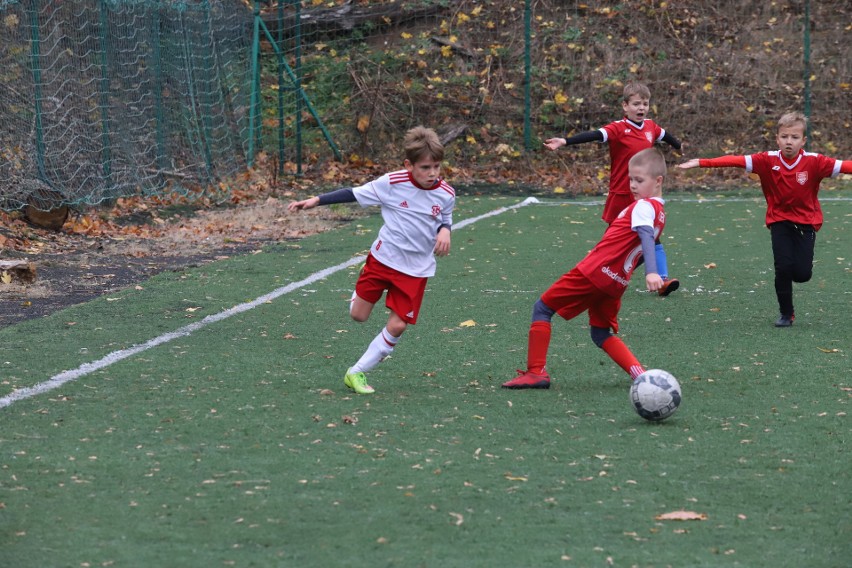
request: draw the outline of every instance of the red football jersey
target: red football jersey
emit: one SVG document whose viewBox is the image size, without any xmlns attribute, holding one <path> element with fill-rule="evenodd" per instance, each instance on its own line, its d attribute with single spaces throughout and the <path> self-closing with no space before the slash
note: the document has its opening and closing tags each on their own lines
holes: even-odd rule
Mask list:
<svg viewBox="0 0 852 568">
<path fill-rule="evenodd" d="M 839 175 L 841 168 L 841 161 L 820 154 L 801 151 L 793 163 L 788 164 L 779 151 L 770 151 L 746 156 L 746 171 L 753 172 L 759 176 L 763 193 L 767 202 L 766 225 L 785 220 L 800 224 L 811 225 L 818 231 L 823 223 L 823 214 L 817 197 L 822 179 Z"/>
<path fill-rule="evenodd" d="M 628 164 L 631 157 L 640 151 L 652 147 L 665 136 L 665 131 L 651 119 L 645 119 L 641 126 L 625 118 L 618 121 L 613 122 L 599 129 L 604 137 L 604 142 L 608 144 L 611 164 L 609 189 L 610 194 L 630 194 L 628 170 Z M 622 210 L 623 202 L 609 197 L 601 218 L 610 224 Z"/>
<path fill-rule="evenodd" d="M 823 216 L 817 196 L 822 179 L 849 172 L 851 163 L 830 158 L 820 154 L 801 151 L 796 160 L 788 164 L 778 150 L 743 156 L 729 155 L 711 159 L 699 159 L 699 167 L 741 167 L 758 175 L 767 204 L 766 225 L 781 221 L 790 221 L 795 223 L 813 226 L 815 230 L 819 230 L 823 222 Z"/>
<path fill-rule="evenodd" d="M 633 271 L 642 255 L 641 241 L 634 227 L 652 224 L 655 238 L 659 238 L 665 226 L 664 202 L 661 198 L 639 199 L 623 210 L 606 230 L 600 242 L 578 264 L 576 268 L 598 288 L 605 293 L 614 297 L 620 297 L 626 289 Z"/>
</svg>

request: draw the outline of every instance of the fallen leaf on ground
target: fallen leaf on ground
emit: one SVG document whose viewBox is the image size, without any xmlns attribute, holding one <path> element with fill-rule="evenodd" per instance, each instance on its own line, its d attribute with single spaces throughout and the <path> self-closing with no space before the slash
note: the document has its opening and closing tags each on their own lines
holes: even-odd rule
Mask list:
<svg viewBox="0 0 852 568">
<path fill-rule="evenodd" d="M 689 511 L 681 510 L 662 514 L 655 517 L 656 520 L 705 520 L 708 518 L 706 514 Z"/>
<path fill-rule="evenodd" d="M 513 481 L 523 481 L 525 482 L 529 480 L 525 477 L 519 476 L 514 476 L 510 474 L 506 474 L 504 477 L 508 480 Z"/>
</svg>

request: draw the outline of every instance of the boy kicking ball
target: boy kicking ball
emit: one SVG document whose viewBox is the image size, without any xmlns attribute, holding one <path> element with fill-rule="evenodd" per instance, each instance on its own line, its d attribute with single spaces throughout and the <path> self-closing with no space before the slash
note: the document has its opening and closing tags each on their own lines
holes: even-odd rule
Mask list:
<svg viewBox="0 0 852 568">
<path fill-rule="evenodd" d="M 637 153 L 628 161 L 630 191 L 635 201 L 620 212 L 606 230 L 601 240 L 576 266 L 550 286 L 533 306 L 531 323 L 528 335 L 527 367 L 514 378 L 501 386 L 510 389 L 549 389 L 551 379 L 546 370 L 546 360 L 551 338 L 551 320 L 555 313 L 568 320 L 588 311 L 593 342 L 634 379 L 646 370 L 624 343 L 613 332 L 618 333 L 617 317 L 621 304 L 621 298 L 640 259 L 644 258 L 647 290 L 657 292 L 665 285 L 657 270 L 655 254 L 655 241 L 662 233 L 666 220 L 662 195 L 662 187 L 666 172 L 665 158 L 657 148 L 648 148 Z"/>
</svg>

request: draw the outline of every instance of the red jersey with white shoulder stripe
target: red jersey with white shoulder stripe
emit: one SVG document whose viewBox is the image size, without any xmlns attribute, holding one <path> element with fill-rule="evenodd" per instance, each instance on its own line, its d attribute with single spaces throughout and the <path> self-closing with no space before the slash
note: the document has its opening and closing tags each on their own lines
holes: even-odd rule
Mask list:
<svg viewBox="0 0 852 568">
<path fill-rule="evenodd" d="M 606 230 L 601 240 L 577 265 L 577 269 L 604 293 L 614 297 L 622 296 L 628 285 L 633 271 L 642 255 L 641 239 L 635 229 L 640 226 L 651 226 L 656 240 L 661 235 L 666 221 L 663 199 L 656 197 L 636 201 L 622 211 Z"/>
<path fill-rule="evenodd" d="M 822 179 L 839 175 L 841 168 L 841 161 L 816 153 L 801 151 L 792 163 L 787 163 L 779 151 L 771 151 L 745 156 L 745 169 L 758 175 L 767 204 L 766 225 L 781 221 L 791 221 L 798 224 L 812 225 L 818 231 L 823 223 L 823 214 L 817 197 Z"/>
<path fill-rule="evenodd" d="M 628 172 L 628 164 L 631 157 L 642 150 L 652 147 L 665 136 L 665 130 L 650 119 L 646 119 L 639 125 L 625 118 L 606 125 L 599 129 L 608 145 L 610 157 L 610 173 L 609 192 L 613 194 L 630 194 L 630 188 Z M 621 211 L 620 207 L 613 209 L 605 206 L 602 217 L 605 222 L 611 223 Z M 619 202 L 608 199 L 607 204 Z"/>
<path fill-rule="evenodd" d="M 386 174 L 364 185 L 352 189 L 359 204 L 363 207 L 380 206 L 384 223 L 371 247 L 371 254 L 381 263 L 407 275 L 418 277 L 430 277 L 435 274 L 436 264 L 434 253 L 437 233 L 441 225 L 451 226 L 455 199 L 455 190 L 443 180 L 438 180 L 432 188 L 421 188 L 406 169 Z"/>
<path fill-rule="evenodd" d="M 783 157 L 780 151 L 772 151 L 743 156 L 739 155 L 728 155 L 710 159 L 699 159 L 699 167 L 739 167 L 758 175 L 767 205 L 766 220 L 767 226 L 775 222 L 786 221 L 804 225 L 812 225 L 817 232 L 823 224 L 823 215 L 817 196 L 822 178 L 835 177 L 841 173 L 852 173 L 852 162 L 839 160 L 802 150 L 792 163 L 788 163 Z"/>
</svg>

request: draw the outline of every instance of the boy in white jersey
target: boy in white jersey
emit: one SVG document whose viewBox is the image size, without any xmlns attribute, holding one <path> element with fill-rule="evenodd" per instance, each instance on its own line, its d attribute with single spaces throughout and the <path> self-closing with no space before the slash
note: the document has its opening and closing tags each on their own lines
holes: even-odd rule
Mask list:
<svg viewBox="0 0 852 568">
<path fill-rule="evenodd" d="M 439 177 L 444 150 L 436 133 L 430 129 L 419 126 L 407 131 L 404 141 L 404 169 L 390 173 L 359 187 L 341 189 L 301 201 L 291 202 L 288 206 L 289 211 L 296 211 L 334 203 L 357 202 L 363 207 L 380 206 L 384 223 L 372 245 L 365 264 L 357 281 L 350 306 L 350 315 L 355 321 L 364 322 L 369 318 L 374 306 L 386 290 L 386 305 L 391 311 L 387 324 L 373 340 L 361 358 L 345 373 L 344 384 L 358 394 L 371 394 L 375 391 L 367 382 L 365 374 L 390 354 L 408 325 L 416 324 L 428 278 L 435 274 L 436 262 L 435 257 L 449 254 L 451 238 L 452 214 L 455 202 L 455 190 Z"/>
<path fill-rule="evenodd" d="M 778 120 L 776 139 L 780 150 L 746 155 L 730 155 L 709 159 L 693 159 L 679 165 L 680 169 L 731 167 L 738 167 L 758 175 L 767 205 L 765 222 L 770 231 L 775 273 L 775 287 L 780 314 L 775 323 L 776 327 L 791 327 L 795 318 L 793 300 L 793 283 L 804 283 L 812 278 L 816 235 L 823 223 L 823 214 L 817 197 L 822 179 L 852 172 L 852 161 L 844 161 L 805 151 L 807 118 L 800 112 L 788 112 Z"/>
<path fill-rule="evenodd" d="M 646 289 L 657 293 L 665 283 L 658 272 L 654 249 L 655 241 L 662 233 L 666 220 L 662 195 L 662 186 L 666 171 L 665 159 L 657 148 L 647 148 L 633 155 L 629 161 L 629 187 L 634 201 L 620 212 L 606 230 L 600 242 L 571 270 L 562 276 L 548 288 L 534 305 L 528 336 L 527 366 L 525 370 L 518 370 L 518 376 L 504 383 L 501 387 L 512 389 L 546 389 L 550 387 L 550 377 L 546 370 L 546 359 L 551 339 L 551 320 L 556 313 L 567 321 L 588 310 L 591 336 L 595 344 L 634 379 L 645 370 L 633 353 L 613 332 L 618 333 L 618 314 L 621 304 L 621 298 L 638 263 L 644 256 Z"/>
</svg>

